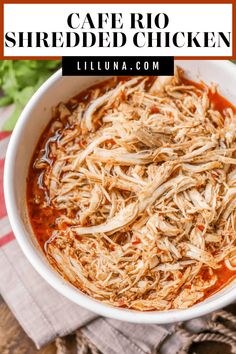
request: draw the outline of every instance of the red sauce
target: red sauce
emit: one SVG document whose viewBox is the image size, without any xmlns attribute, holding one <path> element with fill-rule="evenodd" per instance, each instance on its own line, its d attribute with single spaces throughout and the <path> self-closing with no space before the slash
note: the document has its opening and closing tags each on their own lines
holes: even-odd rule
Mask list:
<svg viewBox="0 0 236 354">
<path fill-rule="evenodd" d="M 236 112 L 236 107 L 231 104 L 227 99 L 220 95 L 216 92 L 211 92 L 213 91 L 209 90 L 208 95 L 209 99 L 213 102 L 213 107 L 216 111 L 217 110 L 223 114 L 225 109 L 227 108 L 231 108 L 235 114 Z"/>
<path fill-rule="evenodd" d="M 27 198 L 29 214 L 33 230 L 42 249 L 44 249 L 44 245 L 51 235 L 53 230 L 66 227 L 66 224 L 58 226 L 57 221 L 57 217 L 63 213 L 63 211 L 57 211 L 49 205 L 45 208 L 41 208 L 41 204 L 47 200 L 46 190 L 41 180 L 41 172 L 34 168 L 34 162 L 42 152 L 43 149 L 45 157 L 50 160 L 47 149 L 47 144 L 56 143 L 64 129 L 68 129 L 68 122 L 65 120 L 62 128 L 58 131 L 53 133 L 49 130 L 52 123 L 59 120 L 58 116 L 54 112 L 54 116 L 44 131 L 37 145 L 33 155 L 29 170 L 27 182 Z M 88 102 L 91 97 L 91 89 L 99 88 L 104 93 L 111 88 L 113 88 L 118 82 L 130 79 L 130 77 L 121 77 L 117 78 L 113 78 L 101 83 L 97 84 L 82 92 L 70 100 L 65 106 L 71 109 L 80 102 Z M 202 89 L 207 90 L 209 98 L 213 106 L 212 108 L 220 111 L 222 115 L 223 115 L 226 108 L 231 108 L 236 114 L 236 109 L 227 99 L 223 97 L 217 92 L 213 92 L 203 83 L 197 83 L 184 78 L 184 84 L 192 85 L 202 90 Z M 236 272 L 229 270 L 223 262 L 221 268 L 212 271 L 217 275 L 217 283 L 205 292 L 204 298 L 206 298 L 218 291 L 235 278 Z M 155 78 L 151 77 L 150 78 L 146 84 L 150 86 Z M 155 107 L 151 107 L 152 113 L 158 111 Z M 138 244 L 139 240 L 137 239 L 133 244 Z M 83 145 L 83 139 L 81 139 L 81 145 Z M 201 224 L 198 229 L 202 230 Z M 109 248 L 113 249 L 112 244 Z M 121 99 L 124 98 L 121 93 Z M 111 145 L 114 142 L 110 141 Z"/>
<path fill-rule="evenodd" d="M 217 292 L 223 288 L 233 280 L 236 276 L 236 272 L 228 269 L 223 261 L 221 268 L 217 269 L 213 271 L 216 276 L 217 276 L 217 280 L 215 284 L 205 292 L 204 296 L 204 300 L 205 299 L 211 295 L 215 294 Z"/>
<path fill-rule="evenodd" d="M 224 114 L 224 110 L 227 108 L 231 108 L 235 114 L 236 112 L 236 107 L 224 97 L 221 95 L 220 95 L 218 91 L 213 91 L 207 86 L 202 82 L 198 83 L 185 78 L 183 81 L 185 85 L 191 85 L 196 87 L 202 90 L 207 90 L 208 94 L 208 96 L 212 104 L 212 108 L 219 111 L 222 114 Z"/>
<path fill-rule="evenodd" d="M 66 214 L 63 210 L 59 211 L 49 205 L 43 208 L 40 205 L 47 200 L 46 189 L 42 182 L 41 174 L 42 172 L 34 167 L 34 163 L 38 157 L 43 155 L 46 160 L 51 160 L 49 155 L 48 146 L 50 144 L 56 143 L 64 130 L 69 128 L 67 120 L 63 121 L 59 120 L 59 114 L 54 108 L 52 116 L 52 119 L 47 126 L 41 136 L 37 145 L 31 161 L 27 181 L 27 195 L 28 209 L 32 227 L 34 232 L 41 247 L 44 251 L 45 242 L 50 238 L 53 230 L 58 229 L 65 228 L 66 224 L 58 226 L 57 221 L 57 217 L 62 214 Z M 94 85 L 83 91 L 71 99 L 64 105 L 71 111 L 78 103 L 91 101 L 91 91 L 97 88 L 101 90 L 102 93 L 104 93 L 117 85 L 117 83 L 131 79 L 127 76 L 121 76 L 119 77 L 115 77 Z M 51 132 L 50 128 L 52 123 L 57 121 L 63 124 L 62 128 L 55 132 Z M 82 138 L 80 142 L 82 148 L 85 141 Z M 114 142 L 110 141 L 111 145 Z M 154 79 L 151 77 L 150 81 Z"/>
</svg>

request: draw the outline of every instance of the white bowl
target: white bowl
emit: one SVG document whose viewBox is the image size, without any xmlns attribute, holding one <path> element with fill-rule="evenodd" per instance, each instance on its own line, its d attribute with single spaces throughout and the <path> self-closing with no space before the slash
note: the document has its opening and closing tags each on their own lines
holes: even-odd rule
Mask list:
<svg viewBox="0 0 236 354">
<path fill-rule="evenodd" d="M 236 299 L 236 284 L 233 282 L 214 295 L 188 309 L 181 310 L 159 311 L 141 312 L 125 309 L 112 307 L 89 297 L 62 279 L 51 267 L 38 245 L 29 222 L 26 204 L 26 180 L 29 166 L 35 147 L 42 132 L 51 118 L 51 108 L 62 101 L 66 101 L 77 93 L 98 81 L 103 80 L 107 77 L 62 77 L 60 69 L 42 85 L 26 106 L 18 121 L 11 138 L 7 153 L 5 166 L 4 183 L 5 198 L 8 214 L 12 228 L 17 240 L 25 255 L 34 267 L 49 284 L 66 297 L 77 304 L 101 315 L 125 321 L 140 323 L 151 323 L 162 324 L 186 320 L 203 315 L 227 305 Z M 219 84 L 221 94 L 236 105 L 236 66 L 228 61 L 187 61 L 179 61 L 175 63 L 186 70 L 188 76 L 194 80 L 202 80 L 208 84 L 215 82 Z"/>
</svg>

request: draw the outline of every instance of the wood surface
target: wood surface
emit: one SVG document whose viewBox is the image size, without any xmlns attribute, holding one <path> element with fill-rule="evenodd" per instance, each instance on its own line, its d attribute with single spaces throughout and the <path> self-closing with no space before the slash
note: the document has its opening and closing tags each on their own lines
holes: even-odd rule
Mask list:
<svg viewBox="0 0 236 354">
<path fill-rule="evenodd" d="M 53 343 L 48 345 L 41 350 L 37 350 L 34 344 L 27 336 L 20 326 L 8 307 L 4 302 L 0 295 L 0 354 L 56 354 L 56 348 Z"/>
<path fill-rule="evenodd" d="M 37 350 L 34 344 L 27 336 L 20 326 L 8 307 L 4 302 L 0 295 L 0 354 L 56 354 L 56 347 L 54 343 L 52 343 L 39 350 Z M 192 345 L 189 351 L 189 354 L 231 354 L 229 346 L 224 344 L 220 344 L 215 342 L 207 342 L 203 343 L 197 343 Z M 68 354 L 76 354 L 75 343 L 75 338 L 72 336 L 67 336 L 67 342 Z M 131 354 L 137 354 L 136 352 Z"/>
</svg>

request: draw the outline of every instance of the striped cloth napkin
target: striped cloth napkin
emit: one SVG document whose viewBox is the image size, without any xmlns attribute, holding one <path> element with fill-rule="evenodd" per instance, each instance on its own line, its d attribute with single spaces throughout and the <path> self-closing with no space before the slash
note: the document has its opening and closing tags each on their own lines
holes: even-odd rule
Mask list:
<svg viewBox="0 0 236 354">
<path fill-rule="evenodd" d="M 80 307 L 71 302 L 58 293 L 45 282 L 31 266 L 20 249 L 11 230 L 6 211 L 3 192 L 3 175 L 5 154 L 10 137 L 10 132 L 1 132 L 2 125 L 11 112 L 12 106 L 0 110 L 0 271 L 0 293 L 27 334 L 34 342 L 38 349 L 58 337 L 62 337 L 79 329 L 85 337 L 95 345 L 103 354 L 150 354 L 157 350 L 163 354 L 187 353 L 188 349 L 192 342 L 196 342 L 204 340 L 215 340 L 231 345 L 232 353 L 236 353 L 236 331 L 225 327 L 221 324 L 217 327 L 215 322 L 209 321 L 209 317 L 192 320 L 186 323 L 166 326 L 132 324 L 99 317 L 95 314 Z M 214 317 L 223 317 L 232 322 L 232 316 L 223 311 Z M 234 317 L 235 323 L 236 329 L 236 317 Z M 208 335 L 204 332 L 208 330 Z"/>
</svg>

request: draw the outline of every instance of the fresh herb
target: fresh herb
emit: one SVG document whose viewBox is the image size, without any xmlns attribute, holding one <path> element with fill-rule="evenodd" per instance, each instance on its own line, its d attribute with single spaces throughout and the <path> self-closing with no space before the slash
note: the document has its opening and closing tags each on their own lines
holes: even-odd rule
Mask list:
<svg viewBox="0 0 236 354">
<path fill-rule="evenodd" d="M 16 122 L 26 103 L 43 82 L 59 67 L 61 61 L 49 60 L 4 60 L 0 62 L 0 85 L 3 95 L 0 99 L 0 107 L 14 103 L 14 111 L 2 127 L 3 130 L 12 130 Z"/>
</svg>

